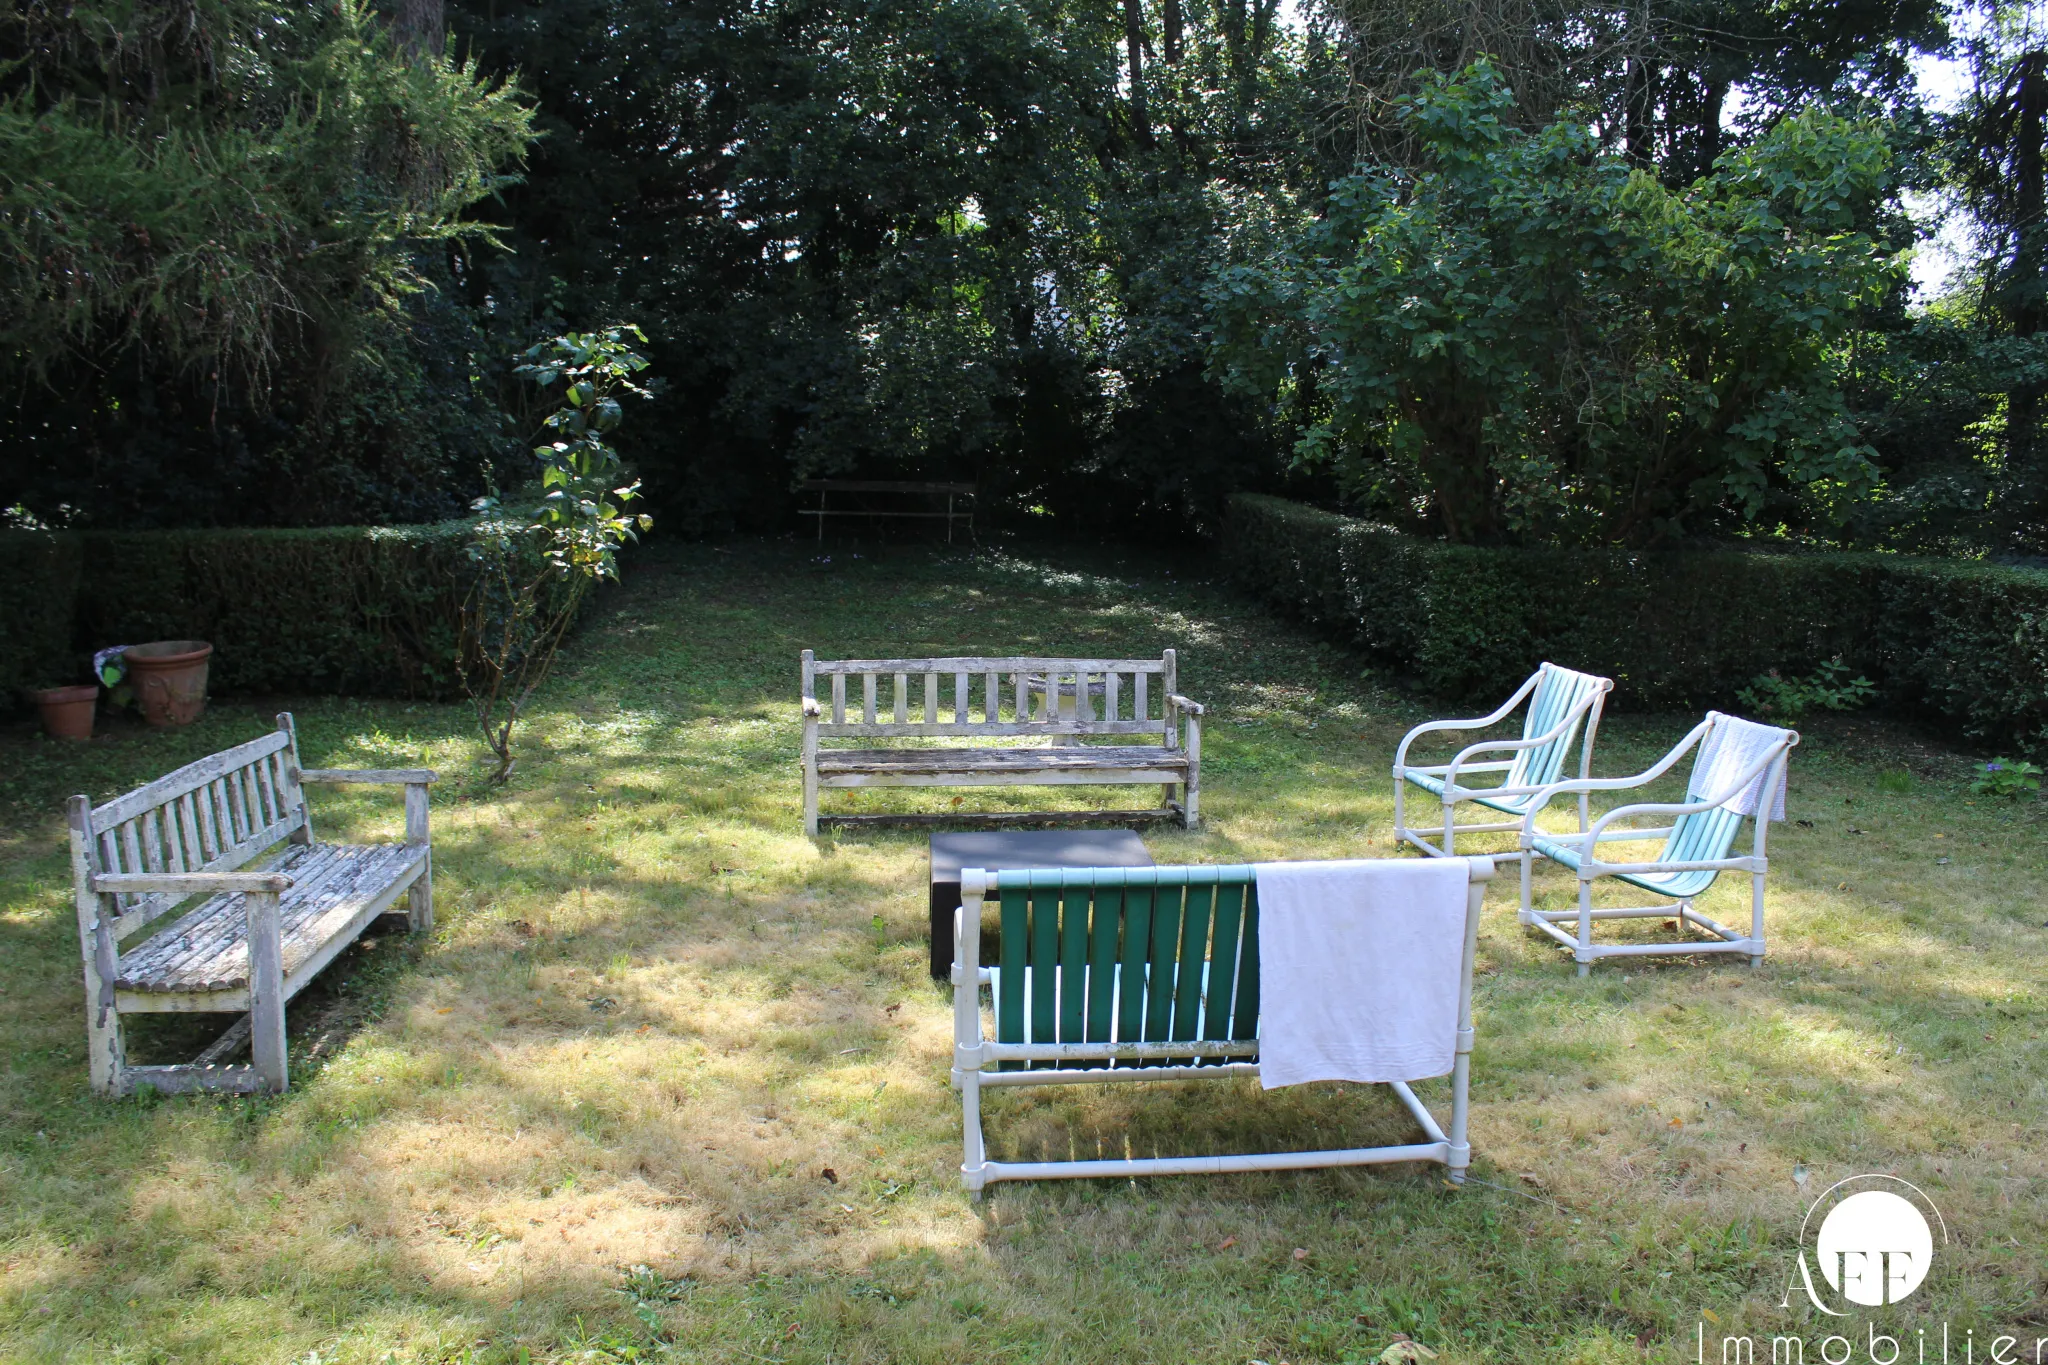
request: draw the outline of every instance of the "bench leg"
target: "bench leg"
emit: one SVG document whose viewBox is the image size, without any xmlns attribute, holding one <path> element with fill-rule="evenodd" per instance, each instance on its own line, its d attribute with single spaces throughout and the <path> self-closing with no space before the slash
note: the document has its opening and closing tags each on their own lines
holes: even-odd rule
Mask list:
<svg viewBox="0 0 2048 1365">
<path fill-rule="evenodd" d="M 819 783 L 815 769 L 807 765 L 804 772 L 803 802 L 804 830 L 806 836 L 815 838 L 819 831 Z"/>
<path fill-rule="evenodd" d="M 408 890 L 408 919 L 410 931 L 414 933 L 430 932 L 434 925 L 434 916 L 431 877 L 431 854 L 429 854 L 427 864 Z"/>
<path fill-rule="evenodd" d="M 432 894 L 432 864 L 428 790 L 425 784 L 408 784 L 405 789 L 406 843 L 425 847 L 425 865 L 408 892 L 408 917 L 411 930 L 416 933 L 431 931 L 434 921 Z"/>
<path fill-rule="evenodd" d="M 89 967 L 87 975 L 87 1012 L 90 1080 L 94 1091 L 103 1096 L 115 1096 L 124 1092 L 125 1046 L 120 1017 L 110 998 L 102 1001 L 102 993 Z M 110 989 L 103 994 L 111 997 Z"/>
<path fill-rule="evenodd" d="M 288 1086 L 286 1053 L 285 1014 L 278 899 L 275 893 L 251 892 L 246 897 L 248 926 L 251 1047 L 254 1066 L 266 1089 L 282 1094 Z"/>
</svg>

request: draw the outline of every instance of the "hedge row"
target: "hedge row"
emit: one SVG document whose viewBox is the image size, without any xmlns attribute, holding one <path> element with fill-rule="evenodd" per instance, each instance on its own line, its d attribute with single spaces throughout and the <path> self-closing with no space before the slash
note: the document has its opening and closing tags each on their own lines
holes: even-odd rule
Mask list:
<svg viewBox="0 0 2048 1365">
<path fill-rule="evenodd" d="M 2048 572 L 1868 553 L 1774 554 L 1733 549 L 1658 553 L 1554 547 L 1482 548 L 1435 543 L 1272 497 L 1243 494 L 1231 498 L 1224 525 L 1224 554 L 1239 582 L 1275 607 L 1324 626 L 1412 674 L 1431 692 L 1466 702 L 1498 697 L 1543 659 L 1615 677 L 1617 708 L 1728 707 L 1755 676 L 1774 668 L 1797 676 L 1838 655 L 1878 684 L 1885 703 L 1996 749 L 2032 752 L 2048 749 Z"/>
<path fill-rule="evenodd" d="M 84 680 L 83 670 L 72 657 L 76 603 L 83 553 L 76 537 L 24 532 L 0 532 L 0 712 L 11 708 L 22 689 Z"/>
<path fill-rule="evenodd" d="M 7 574 L 4 606 L 5 655 L 18 656 L 0 705 L 14 702 L 20 687 L 85 679 L 93 647 L 195 637 L 215 645 L 209 686 L 218 693 L 276 692 L 448 697 L 460 689 L 453 667 L 467 566 L 464 523 L 407 527 L 54 533 L 10 532 L 0 536 L 0 571 Z"/>
</svg>

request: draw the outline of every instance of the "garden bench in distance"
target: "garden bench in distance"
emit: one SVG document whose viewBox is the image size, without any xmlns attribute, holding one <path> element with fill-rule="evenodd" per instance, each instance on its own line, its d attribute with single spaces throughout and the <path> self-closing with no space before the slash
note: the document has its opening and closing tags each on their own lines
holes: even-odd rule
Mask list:
<svg viewBox="0 0 2048 1365">
<path fill-rule="evenodd" d="M 1114 820 L 1177 818 L 1190 829 L 1198 823 L 1201 706 L 1177 693 L 1177 653 L 1169 648 L 1157 660 L 1030 657 L 817 660 L 809 649 L 802 652 L 804 817 L 806 834 L 817 834 L 821 819 L 835 823 L 1092 823 Z M 1045 812 L 986 815 L 819 815 L 820 788 L 1160 784 L 1163 807 L 1148 810 Z M 819 741 L 851 738 L 1052 739 L 1051 747 L 972 747 L 822 748 Z M 1084 737 L 1157 737 L 1153 744 L 1088 745 Z M 857 680 L 859 695 L 849 703 L 849 679 Z M 817 695 L 821 678 L 829 690 L 822 703 Z"/>
<path fill-rule="evenodd" d="M 403 895 L 412 929 L 430 929 L 433 917 L 427 786 L 436 779 L 432 770 L 303 770 L 291 715 L 286 713 L 271 734 L 196 761 L 96 809 L 84 795 L 69 801 L 72 864 L 85 976 L 92 1085 L 100 1094 L 123 1095 L 146 1086 L 159 1091 L 283 1092 L 287 1087 L 284 1004 Z M 386 845 L 335 845 L 315 842 L 303 791 L 306 782 L 403 784 L 405 791 L 405 841 Z M 240 1013 L 243 1017 L 191 1064 L 132 1066 L 125 1059 L 121 1015 L 152 1012 Z M 122 943 L 182 906 L 178 920 L 123 952 Z M 253 1065 L 224 1065 L 247 1042 Z"/>
</svg>

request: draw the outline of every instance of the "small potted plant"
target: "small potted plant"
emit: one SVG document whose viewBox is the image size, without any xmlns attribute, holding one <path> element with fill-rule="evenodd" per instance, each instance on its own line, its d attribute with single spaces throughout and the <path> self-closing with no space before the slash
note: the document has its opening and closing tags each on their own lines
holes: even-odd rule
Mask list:
<svg viewBox="0 0 2048 1365">
<path fill-rule="evenodd" d="M 89 740 L 92 736 L 99 691 L 98 683 L 57 686 L 32 690 L 30 695 L 38 709 L 43 727 L 52 737 L 70 740 Z"/>
</svg>

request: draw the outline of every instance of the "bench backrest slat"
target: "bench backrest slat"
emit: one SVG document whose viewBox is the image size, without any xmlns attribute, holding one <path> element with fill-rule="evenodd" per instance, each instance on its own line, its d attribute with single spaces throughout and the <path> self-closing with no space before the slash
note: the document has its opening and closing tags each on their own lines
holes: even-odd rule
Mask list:
<svg viewBox="0 0 2048 1365">
<path fill-rule="evenodd" d="M 190 763 L 155 781 L 86 812 L 84 832 L 92 873 L 229 871 L 241 867 L 269 847 L 308 828 L 307 810 L 297 779 L 294 737 L 282 719 L 278 731 Z M 186 899 L 159 893 L 125 893 L 101 898 L 114 913 L 104 918 L 115 942 L 134 934 Z"/>
<path fill-rule="evenodd" d="M 1032 875 L 1002 873 L 996 895 L 1000 909 L 1000 967 L 995 1004 L 997 1040 L 1006 1043 L 1142 1042 L 1197 1040 L 1244 1041 L 1258 1037 L 1257 882 L 1250 866 L 1223 867 L 1172 867 Z M 1194 1059 L 1184 1057 L 1118 1065 L 1185 1065 Z M 1100 1061 L 1069 1063 L 1073 1067 L 1108 1067 Z M 1023 1062 L 1005 1062 L 1004 1069 L 1021 1069 Z"/>
<path fill-rule="evenodd" d="M 815 660 L 805 657 L 807 689 L 829 679 L 829 699 L 821 707 L 818 737 L 1002 737 L 1068 735 L 1160 736 L 1170 747 L 1178 739 L 1164 700 L 1175 688 L 1175 659 L 1171 651 L 1154 660 L 968 656 L 921 659 Z M 849 678 L 860 680 L 858 712 L 848 716 Z"/>
</svg>

